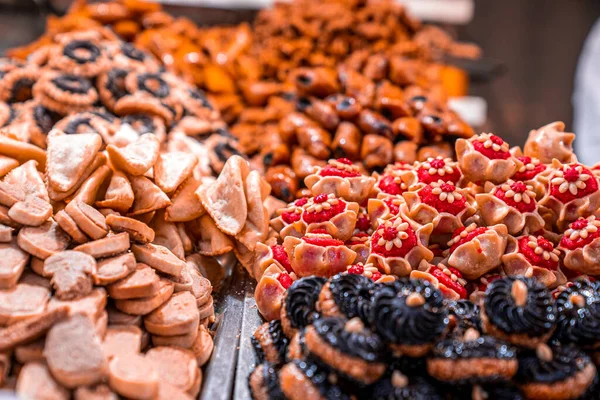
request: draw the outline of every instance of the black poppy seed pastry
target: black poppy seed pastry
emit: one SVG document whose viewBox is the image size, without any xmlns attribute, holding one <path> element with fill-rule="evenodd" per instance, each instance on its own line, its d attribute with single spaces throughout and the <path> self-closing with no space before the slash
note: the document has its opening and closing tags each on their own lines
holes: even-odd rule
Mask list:
<svg viewBox="0 0 600 400">
<path fill-rule="evenodd" d="M 253 345 L 258 362 L 266 361 L 276 365 L 284 363 L 286 359 L 286 354 L 289 340 L 284 334 L 279 320 L 273 320 L 258 327 L 251 338 L 252 344 Z"/>
<path fill-rule="evenodd" d="M 251 396 L 253 400 L 285 400 L 286 398 L 279 385 L 279 378 L 277 369 L 272 365 L 266 362 L 257 365 L 248 377 L 248 382 Z"/>
<path fill-rule="evenodd" d="M 371 279 L 359 274 L 353 274 L 344 273 L 333 276 L 323 287 L 319 295 L 319 299 L 317 305 L 317 310 L 324 316 L 330 316 L 351 318 L 358 317 L 365 323 L 369 323 L 369 318 L 372 301 L 373 292 L 375 288 L 375 282 Z"/>
<path fill-rule="evenodd" d="M 462 399 L 483 400 L 524 400 L 525 398 L 523 394 L 519 388 L 511 382 L 500 382 L 498 383 L 489 383 L 470 385 L 458 385 L 449 386 L 447 391 L 450 393 L 452 398 Z"/>
<path fill-rule="evenodd" d="M 83 77 L 66 73 L 52 72 L 47 72 L 41 76 L 37 83 L 33 87 L 33 91 L 34 95 L 44 107 L 61 115 L 65 115 L 78 112 L 86 111 L 91 108 L 98 99 L 98 93 L 90 81 Z"/>
<path fill-rule="evenodd" d="M 113 133 L 114 127 L 111 122 L 99 115 L 90 111 L 72 114 L 62 119 L 56 123 L 55 128 L 63 131 L 64 133 L 69 134 L 89 133 L 91 132 L 99 134 L 104 140 L 106 142 Z"/>
<path fill-rule="evenodd" d="M 350 400 L 354 398 L 344 392 L 341 387 L 337 385 L 337 376 L 316 363 L 309 360 L 296 360 L 286 364 L 282 367 L 279 373 L 279 383 L 282 391 L 286 397 L 290 400 Z"/>
<path fill-rule="evenodd" d="M 204 143 L 208 150 L 210 165 L 215 173 L 220 173 L 228 159 L 235 155 L 243 155 L 239 147 L 238 139 L 223 135 L 218 131 L 207 138 Z"/>
<path fill-rule="evenodd" d="M 574 344 L 582 348 L 587 349 L 597 348 L 600 343 L 600 293 L 595 285 L 586 280 L 572 282 L 573 284 L 560 293 L 556 299 L 557 313 L 557 327 L 553 337 L 563 344 Z"/>
<path fill-rule="evenodd" d="M 30 100 L 32 97 L 32 88 L 41 75 L 41 71 L 39 68 L 32 66 L 13 69 L 3 75 L 0 81 L 0 100 L 10 103 L 23 102 Z"/>
<path fill-rule="evenodd" d="M 150 73 L 146 72 L 142 73 L 137 73 L 133 72 L 128 74 L 125 80 L 125 86 L 130 93 L 143 92 L 152 95 L 152 96 L 163 100 L 168 99 L 172 92 L 170 86 L 160 73 Z"/>
<path fill-rule="evenodd" d="M 532 278 L 514 277 L 504 277 L 493 282 L 488 286 L 481 310 L 482 327 L 485 333 L 499 338 L 510 343 L 523 347 L 534 348 L 540 343 L 546 342 L 555 329 L 557 317 L 555 304 L 551 294 L 545 286 Z"/>
<path fill-rule="evenodd" d="M 442 400 L 444 397 L 433 384 L 429 382 L 423 377 L 407 377 L 399 371 L 395 370 L 389 376 L 382 379 L 373 385 L 371 392 L 368 398 L 374 400 Z"/>
<path fill-rule="evenodd" d="M 148 114 L 159 117 L 168 125 L 169 125 L 175 120 L 179 119 L 184 110 L 181 105 L 176 103 L 168 104 L 160 99 L 142 91 L 124 96 L 117 101 L 114 106 L 114 111 L 117 115 L 124 116 L 132 114 Z"/>
<path fill-rule="evenodd" d="M 386 348 L 384 342 L 374 333 L 367 329 L 358 317 L 349 320 L 333 317 L 324 317 L 314 321 L 312 325 L 306 327 L 304 333 L 304 344 L 309 355 L 342 375 L 359 384 L 368 385 L 373 383 L 382 377 L 386 370 L 385 357 Z"/>
<path fill-rule="evenodd" d="M 510 380 L 516 373 L 518 368 L 517 351 L 514 347 L 492 336 L 480 336 L 477 330 L 470 328 L 465 333 L 463 338 L 448 339 L 438 342 L 434 348 L 430 357 L 427 362 L 427 369 L 429 374 L 436 379 L 443 382 L 455 384 L 495 382 Z"/>
<path fill-rule="evenodd" d="M 449 317 L 449 328 L 458 334 L 464 334 L 465 331 L 470 328 L 474 328 L 479 331 L 482 331 L 480 312 L 480 307 L 469 300 L 456 300 L 448 303 Z"/>
<path fill-rule="evenodd" d="M 316 309 L 316 305 L 320 291 L 326 281 L 324 278 L 312 276 L 296 280 L 288 289 L 282 302 L 281 313 L 281 324 L 286 337 L 291 338 L 296 334 L 298 330 L 307 326 L 319 317 Z"/>
<path fill-rule="evenodd" d="M 405 278 L 382 286 L 375 292 L 370 319 L 373 329 L 387 342 L 395 356 L 420 357 L 428 353 L 435 341 L 441 337 L 448 325 L 448 310 L 441 292 L 427 281 L 421 280 L 410 280 Z"/>
<path fill-rule="evenodd" d="M 123 68 L 113 68 L 97 77 L 97 87 L 100 98 L 102 101 L 108 108 L 113 109 L 116 102 L 123 97 L 128 94 L 128 92 L 125 86 L 125 79 L 131 70 Z"/>
<path fill-rule="evenodd" d="M 101 46 L 93 40 L 83 39 L 72 39 L 61 47 L 57 47 L 56 50 L 51 51 L 48 62 L 52 68 L 88 78 L 92 78 L 105 71 L 110 65 L 107 57 L 104 53 Z"/>
<path fill-rule="evenodd" d="M 588 399 L 597 398 L 596 388 L 597 384 L 597 372 L 596 368 L 587 355 L 573 346 L 556 346 L 550 347 L 545 344 L 541 344 L 534 350 L 526 352 L 519 357 L 519 366 L 515 381 L 528 399 Z"/>
<path fill-rule="evenodd" d="M 398 357 L 393 357 L 391 367 L 409 377 L 428 376 L 427 369 L 427 357 L 417 357 L 417 358 L 405 356 Z"/>
</svg>

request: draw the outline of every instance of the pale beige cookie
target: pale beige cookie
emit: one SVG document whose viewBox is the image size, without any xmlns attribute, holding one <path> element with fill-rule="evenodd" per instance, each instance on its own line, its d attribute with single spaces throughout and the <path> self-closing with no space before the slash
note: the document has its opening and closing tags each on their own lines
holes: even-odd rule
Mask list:
<svg viewBox="0 0 600 400">
<path fill-rule="evenodd" d="M 44 350 L 45 344 L 45 339 L 41 338 L 34 341 L 30 343 L 18 346 L 14 350 L 15 359 L 21 364 L 25 364 L 31 362 L 39 362 L 37 361 L 45 362 Z"/>
<path fill-rule="evenodd" d="M 98 384 L 98 385 L 87 387 L 78 387 L 74 392 L 74 400 L 117 400 L 119 399 L 118 395 L 111 390 L 107 385 L 103 384 Z"/>
<path fill-rule="evenodd" d="M 37 167 L 40 171 L 44 171 L 46 162 L 46 151 L 32 144 L 22 142 L 0 135 L 0 153 L 1 155 L 15 159 L 19 162 L 24 163 L 31 160 L 35 160 L 37 163 Z"/>
<path fill-rule="evenodd" d="M 185 262 L 177 257 L 168 249 L 162 246 L 148 243 L 144 245 L 132 244 L 131 248 L 138 262 L 144 263 L 163 273 L 175 276 L 179 276 L 182 270 L 185 266 Z"/>
<path fill-rule="evenodd" d="M 178 258 L 182 260 L 185 258 L 185 254 L 182 241 L 175 223 L 171 222 L 165 221 L 163 211 L 158 211 L 151 224 L 152 228 L 154 229 L 155 235 L 153 242 L 153 244 L 162 246 L 168 249 Z"/>
<path fill-rule="evenodd" d="M 91 385 L 99 382 L 106 376 L 107 368 L 107 361 L 104 355 L 101 341 L 98 337 L 93 323 L 86 315 L 78 314 L 56 324 L 49 331 L 46 338 L 45 354 L 50 371 L 56 380 L 61 384 L 69 388 L 73 388 L 83 385 Z"/>
<path fill-rule="evenodd" d="M 169 197 L 157 186 L 150 180 L 148 178 L 141 176 L 131 177 L 131 184 L 134 195 L 134 202 L 131 211 L 131 215 L 136 215 L 143 214 L 165 208 L 171 204 Z"/>
<path fill-rule="evenodd" d="M 44 276 L 52 278 L 52 284 L 55 290 L 55 296 L 60 300 L 72 300 L 86 296 L 92 291 L 93 283 L 92 277 L 96 272 L 96 260 L 91 256 L 85 253 L 77 251 L 66 250 L 55 254 L 45 260 L 43 272 Z"/>
<path fill-rule="evenodd" d="M 212 353 L 214 345 L 213 339 L 208 330 L 204 325 L 200 325 L 198 330 L 198 334 L 196 339 L 193 344 L 190 350 L 195 354 L 198 365 L 201 367 L 208 361 Z"/>
<path fill-rule="evenodd" d="M 35 161 L 29 161 L 14 169 L 6 175 L 0 183 L 0 203 L 10 208 L 19 201 L 23 201 L 30 197 L 38 197 L 47 202 L 49 201 L 48 192 L 41 175 L 37 169 L 37 165 Z"/>
<path fill-rule="evenodd" d="M 67 307 L 61 307 L 49 310 L 40 315 L 17 322 L 4 329 L 0 329 L 0 351 L 4 351 L 12 349 L 16 346 L 29 343 L 41 337 L 56 323 L 66 317 L 69 311 Z"/>
<path fill-rule="evenodd" d="M 96 320 L 94 326 L 95 324 L 96 333 L 98 337 L 103 341 L 106 334 L 108 326 L 108 314 L 106 310 L 102 310 L 99 316 Z"/>
<path fill-rule="evenodd" d="M 88 242 L 89 238 L 81 231 L 74 220 L 68 215 L 64 209 L 58 212 L 54 215 L 54 219 L 58 224 L 75 242 L 80 244 Z"/>
<path fill-rule="evenodd" d="M 181 222 L 176 223 L 176 224 L 179 235 L 180 238 L 182 243 L 183 249 L 185 254 L 189 254 L 193 251 L 194 247 L 194 242 L 193 240 L 188 233 L 186 228 L 185 223 Z"/>
<path fill-rule="evenodd" d="M 99 168 L 107 163 L 107 158 L 105 154 L 101 152 L 97 153 L 92 163 L 89 167 L 85 169 L 83 174 L 72 188 L 65 192 L 61 192 L 54 189 L 52 186 L 48 185 L 48 194 L 50 198 L 55 201 L 62 201 L 72 196 L 91 175 L 95 171 Z"/>
<path fill-rule="evenodd" d="M 183 335 L 169 336 L 151 335 L 153 346 L 174 346 L 184 348 L 191 348 L 196 340 L 199 331 L 192 331 Z"/>
<path fill-rule="evenodd" d="M 202 385 L 203 375 L 202 369 L 198 368 L 195 380 L 193 385 L 191 389 L 187 392 L 191 397 L 195 399 L 198 398 L 200 391 Z"/>
<path fill-rule="evenodd" d="M 67 400 L 71 399 L 69 391 L 56 382 L 52 376 L 47 366 L 42 362 L 37 361 L 27 363 L 22 367 L 17 380 L 16 388 L 16 392 L 21 399 L 38 399 Z"/>
<path fill-rule="evenodd" d="M 135 271 L 123 279 L 109 285 L 107 287 L 108 294 L 115 299 L 131 299 L 152 297 L 158 293 L 160 286 L 159 284 L 160 280 L 154 269 L 143 263 L 138 263 L 135 269 Z"/>
<path fill-rule="evenodd" d="M 96 258 L 101 258 L 110 257 L 129 250 L 130 242 L 129 235 L 125 232 L 113 235 L 109 235 L 101 239 L 82 244 L 74 248 L 74 250 L 86 253 Z"/>
<path fill-rule="evenodd" d="M 193 282 L 192 288 L 191 292 L 197 300 L 197 305 L 200 307 L 206 303 L 210 297 L 212 292 L 212 285 L 210 281 L 206 278 L 200 275 L 198 271 L 191 269 L 190 272 Z"/>
<path fill-rule="evenodd" d="M 194 283 L 188 266 L 186 264 L 179 277 L 169 276 L 165 277 L 174 283 L 174 293 L 182 292 L 186 291 L 191 292 Z"/>
<path fill-rule="evenodd" d="M 79 314 L 84 314 L 94 321 L 101 317 L 107 302 L 107 296 L 104 288 L 94 288 L 90 294 L 84 297 L 74 300 L 65 301 L 59 300 L 55 297 L 51 298 L 48 304 L 48 310 L 67 307 L 69 316 L 73 316 Z"/>
<path fill-rule="evenodd" d="M 70 242 L 70 238 L 60 227 L 55 221 L 50 220 L 37 227 L 25 227 L 20 230 L 17 237 L 17 242 L 21 249 L 36 257 L 44 260 L 55 253 L 66 249 Z"/>
<path fill-rule="evenodd" d="M 54 212 L 49 202 L 38 197 L 34 196 L 29 196 L 24 201 L 20 201 L 14 204 L 8 211 L 8 216 L 16 223 L 28 226 L 39 226 L 50 218 Z"/>
<path fill-rule="evenodd" d="M 257 242 L 264 242 L 268 235 L 270 219 L 267 209 L 264 205 L 264 201 L 270 193 L 270 185 L 263 179 L 258 171 L 251 171 L 244 182 L 245 186 L 245 193 L 248 210 L 248 214 L 247 219 L 243 228 L 235 238 L 251 251 L 253 251 Z"/>
<path fill-rule="evenodd" d="M 105 217 L 98 210 L 87 204 L 76 200 L 69 203 L 64 210 L 75 222 L 81 231 L 82 231 L 92 239 L 97 240 L 106 236 L 108 232 L 108 228 L 105 221 Z"/>
<path fill-rule="evenodd" d="M 101 259 L 97 261 L 97 268 L 93 277 L 96 285 L 104 286 L 115 282 L 126 277 L 134 271 L 136 266 L 136 261 L 134 255 L 131 253 L 125 253 L 114 257 Z"/>
<path fill-rule="evenodd" d="M 132 325 L 142 327 L 142 323 L 143 321 L 142 316 L 136 315 L 127 314 L 120 311 L 111 305 L 107 308 L 108 318 L 109 325 Z"/>
<path fill-rule="evenodd" d="M 0 155 L 0 177 L 2 177 L 12 170 L 13 169 L 19 166 L 19 162 L 16 159 L 4 156 L 5 155 Z"/>
<path fill-rule="evenodd" d="M 166 382 L 161 380 L 159 384 L 158 392 L 154 400 L 192 400 L 195 398 L 191 395 L 183 391 L 179 388 Z"/>
<path fill-rule="evenodd" d="M 21 284 L 28 284 L 34 286 L 39 286 L 51 290 L 52 286 L 50 279 L 44 277 L 36 273 L 31 269 L 25 269 L 18 282 Z M 42 263 L 43 266 L 43 260 Z"/>
<path fill-rule="evenodd" d="M 198 162 L 197 156 L 193 154 L 184 152 L 171 152 L 169 153 L 161 153 L 158 158 L 154 167 L 154 181 L 165 193 L 169 194 L 175 191 L 182 182 L 191 176 L 194 168 Z"/>
<path fill-rule="evenodd" d="M 179 222 L 191 221 L 201 216 L 207 212 L 202 205 L 198 197 L 195 193 L 200 185 L 200 181 L 195 179 L 194 177 L 190 177 L 183 182 L 178 188 L 171 199 L 172 204 L 165 209 L 165 217 L 166 221 Z"/>
<path fill-rule="evenodd" d="M 109 155 L 112 165 L 117 169 L 125 172 L 128 174 L 136 176 L 144 174 L 147 171 L 156 163 L 159 153 L 159 148 L 160 144 L 157 138 L 152 134 L 146 134 L 140 136 L 137 141 L 122 148 L 109 144 L 106 149 Z"/>
<path fill-rule="evenodd" d="M 197 374 L 198 366 L 194 353 L 190 351 L 173 347 L 167 347 L 161 346 L 150 349 L 146 354 L 146 359 L 153 364 L 161 379 L 161 380 L 173 385 L 186 392 L 192 388 Z"/>
<path fill-rule="evenodd" d="M 43 277 L 43 268 L 45 260 L 40 259 L 36 257 L 31 257 L 29 265 L 32 271 L 39 275 L 39 276 Z"/>
<path fill-rule="evenodd" d="M 200 219 L 195 222 L 199 225 L 200 240 L 199 244 L 199 254 L 206 256 L 215 256 L 227 253 L 233 250 L 234 246 L 232 239 L 220 230 L 209 215 L 203 215 Z"/>
<path fill-rule="evenodd" d="M 10 325 L 22 320 L 42 315 L 50 298 L 50 291 L 42 287 L 20 283 L 11 289 L 0 290 L 0 325 Z"/>
<path fill-rule="evenodd" d="M 106 165 L 102 165 L 93 172 L 81 185 L 72 198 L 68 198 L 67 201 L 79 201 L 92 206 L 95 203 L 97 195 L 105 180 L 110 176 L 111 172 L 110 168 Z"/>
<path fill-rule="evenodd" d="M 12 220 L 8 215 L 9 209 L 8 207 L 0 205 L 0 223 L 11 227 L 15 229 L 17 229 L 21 227 L 21 225 Z"/>
<path fill-rule="evenodd" d="M 109 326 L 103 341 L 103 347 L 105 355 L 109 361 L 116 356 L 122 356 L 126 354 L 139 354 L 141 350 L 142 331 L 139 327 L 132 325 L 118 325 L 114 326 Z"/>
<path fill-rule="evenodd" d="M 214 309 L 213 298 L 211 297 L 210 296 L 204 304 L 198 304 L 198 299 L 197 302 L 198 309 L 199 315 L 199 317 L 201 320 L 214 316 Z"/>
<path fill-rule="evenodd" d="M 85 170 L 91 165 L 102 145 L 102 140 L 101 136 L 95 133 L 89 133 L 73 135 L 66 135 L 59 131 L 53 130 L 48 136 L 46 175 L 50 186 L 59 192 L 66 192 L 73 188 L 83 175 Z"/>
<path fill-rule="evenodd" d="M 30 256 L 18 246 L 16 240 L 13 239 L 10 243 L 0 243 L 0 263 L 0 289 L 7 289 L 13 287 L 17 282 L 21 276 L 29 260 Z"/>
<path fill-rule="evenodd" d="M 198 329 L 199 321 L 199 314 L 195 297 L 189 292 L 182 292 L 178 293 L 174 293 L 169 300 L 144 318 L 144 324 L 147 331 L 154 335 L 169 336 L 183 335 Z"/>
<path fill-rule="evenodd" d="M 13 239 L 12 235 L 15 229 L 11 227 L 0 223 L 0 242 L 5 243 L 10 243 Z"/>
<path fill-rule="evenodd" d="M 154 230 L 144 223 L 135 219 L 114 214 L 111 214 L 106 217 L 106 223 L 114 232 L 127 232 L 132 240 L 142 243 L 152 242 L 155 238 L 155 234 Z"/>
<path fill-rule="evenodd" d="M 168 300 L 173 293 L 174 287 L 173 283 L 165 279 L 160 279 L 158 292 L 153 296 L 144 298 L 121 300 L 115 300 L 115 304 L 116 308 L 123 312 L 134 315 L 147 315 Z"/>
<path fill-rule="evenodd" d="M 109 372 L 108 381 L 111 388 L 120 395 L 128 398 L 144 400 L 154 398 L 158 392 L 159 376 L 153 364 L 149 362 L 143 355 L 125 354 L 113 357 L 109 365 Z"/>
<path fill-rule="evenodd" d="M 134 201 L 134 194 L 129 180 L 123 172 L 115 171 L 112 176 L 108 187 L 105 194 L 104 200 L 95 202 L 97 207 L 108 208 L 124 213 L 130 209 Z"/>
</svg>

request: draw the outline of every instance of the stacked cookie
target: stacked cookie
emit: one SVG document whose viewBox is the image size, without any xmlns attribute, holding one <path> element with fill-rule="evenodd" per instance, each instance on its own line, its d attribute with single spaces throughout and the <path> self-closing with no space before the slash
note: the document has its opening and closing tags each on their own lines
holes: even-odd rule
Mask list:
<svg viewBox="0 0 600 400">
<path fill-rule="evenodd" d="M 253 398 L 268 399 L 349 399 L 468 398 L 595 399 L 599 376 L 594 362 L 596 338 L 590 341 L 586 334 L 571 335 L 585 326 L 599 326 L 600 316 L 597 312 L 600 289 L 597 284 L 583 279 L 559 294 L 556 300 L 544 285 L 531 278 L 509 277 L 498 279 L 488 287 L 480 306 L 467 300 L 449 300 L 427 280 L 402 279 L 386 283 L 378 283 L 362 275 L 347 272 L 328 279 L 312 277 L 298 279 L 286 292 L 280 318 L 258 328 L 252 339 L 256 351 L 258 364 L 248 379 Z"/>
</svg>

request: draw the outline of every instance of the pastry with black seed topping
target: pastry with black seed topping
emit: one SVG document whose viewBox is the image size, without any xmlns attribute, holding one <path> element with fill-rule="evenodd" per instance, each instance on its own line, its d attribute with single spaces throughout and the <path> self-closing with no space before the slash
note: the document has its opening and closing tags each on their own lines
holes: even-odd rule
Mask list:
<svg viewBox="0 0 600 400">
<path fill-rule="evenodd" d="M 337 384 L 337 376 L 331 373 L 317 364 L 308 360 L 296 360 L 283 366 L 279 374 L 279 380 L 280 386 L 285 396 L 290 400 L 327 400 L 331 399 L 342 400 L 350 400 L 356 398 L 345 393 Z"/>
<path fill-rule="evenodd" d="M 487 289 L 481 312 L 482 326 L 485 333 L 516 345 L 531 348 L 547 341 L 555 329 L 557 317 L 556 306 L 551 294 L 543 284 L 531 278 L 515 277 L 507 277 L 493 281 Z"/>
<path fill-rule="evenodd" d="M 452 383 L 483 383 L 509 380 L 518 371 L 517 349 L 491 336 L 480 336 L 477 330 L 469 328 L 462 339 L 448 339 L 440 342 L 434 347 L 432 356 L 428 360 L 427 368 L 430 375 L 443 382 Z"/>
<path fill-rule="evenodd" d="M 448 324 L 448 312 L 442 293 L 427 281 L 402 279 L 391 284 L 384 285 L 375 294 L 371 314 L 371 323 L 373 328 L 390 347 L 395 356 L 421 357 L 429 352 L 436 340 L 442 336 Z"/>
<path fill-rule="evenodd" d="M 463 334 L 468 328 L 473 328 L 481 332 L 481 323 L 480 310 L 479 306 L 468 300 L 458 300 L 456 301 L 452 301 L 448 303 L 449 317 L 449 325 L 450 329 L 459 334 Z"/>
<path fill-rule="evenodd" d="M 524 400 L 525 398 L 523 394 L 517 386 L 509 382 L 500 382 L 498 383 L 491 383 L 470 385 L 458 386 L 460 387 L 453 386 L 450 390 L 452 394 L 452 398 L 480 400 Z"/>
<path fill-rule="evenodd" d="M 343 376 L 359 384 L 369 385 L 381 378 L 386 371 L 385 356 L 386 347 L 383 341 L 375 334 L 366 328 L 363 323 L 358 317 L 348 320 L 332 317 L 326 317 L 314 321 L 313 325 L 306 327 L 304 334 L 304 344 L 310 356 L 326 365 Z"/>
<path fill-rule="evenodd" d="M 376 400 L 441 400 L 444 398 L 440 393 L 437 388 L 425 379 L 421 377 L 410 378 L 404 375 L 400 371 L 394 370 L 390 376 L 383 379 L 374 385 L 369 399 Z"/>
<path fill-rule="evenodd" d="M 278 372 L 271 364 L 266 362 L 264 363 L 258 364 L 248 377 L 250 392 L 253 400 L 285 400 L 286 398 L 279 385 Z"/>
<path fill-rule="evenodd" d="M 316 311 L 316 304 L 321 290 L 326 281 L 324 278 L 313 276 L 297 280 L 290 286 L 282 302 L 281 315 L 281 322 L 284 333 L 288 338 L 292 338 L 299 329 L 303 328 L 312 323 L 314 319 L 318 318 L 318 314 Z"/>
<path fill-rule="evenodd" d="M 266 361 L 274 365 L 284 364 L 289 340 L 284 334 L 279 320 L 273 320 L 258 327 L 251 338 L 252 343 L 258 362 Z"/>
<path fill-rule="evenodd" d="M 545 344 L 540 344 L 535 351 L 530 351 L 520 356 L 518 374 L 514 377 L 527 399 L 590 399 L 597 398 L 595 391 L 597 383 L 597 373 L 596 368 L 587 355 L 576 348 L 572 346 L 550 347 Z"/>
<path fill-rule="evenodd" d="M 362 275 L 354 274 L 344 273 L 333 276 L 323 287 L 319 295 L 319 300 L 317 304 L 317 310 L 324 316 L 330 316 L 351 318 L 358 317 L 364 322 L 368 323 L 373 293 L 375 289 L 376 285 L 373 280 Z"/>
<path fill-rule="evenodd" d="M 585 349 L 596 348 L 600 342 L 600 293 L 595 285 L 586 280 L 574 282 L 559 294 L 556 300 L 558 321 L 554 337 L 563 344 L 574 344 Z"/>
</svg>

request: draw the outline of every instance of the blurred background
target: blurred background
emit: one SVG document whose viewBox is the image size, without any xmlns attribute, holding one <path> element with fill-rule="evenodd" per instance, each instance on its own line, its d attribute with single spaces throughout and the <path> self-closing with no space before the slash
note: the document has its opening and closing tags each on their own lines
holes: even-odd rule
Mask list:
<svg viewBox="0 0 600 400">
<path fill-rule="evenodd" d="M 402 0 L 417 17 L 429 22 L 435 22 L 454 33 L 459 40 L 475 42 L 483 49 L 484 58 L 465 66 L 471 76 L 467 94 L 481 98 L 467 104 L 467 112 L 483 113 L 486 121 L 478 128 L 499 134 L 512 144 L 522 146 L 530 129 L 536 128 L 555 120 L 564 120 L 569 131 L 573 129 L 573 110 L 572 101 L 576 68 L 587 35 L 600 15 L 600 0 L 506 0 L 500 1 L 478 0 Z M 43 33 L 46 16 L 50 13 L 59 13 L 65 10 L 70 1 L 0 0 L 0 51 L 30 42 Z M 184 15 L 202 25 L 229 24 L 252 20 L 258 9 L 270 5 L 272 0 L 162 0 L 167 11 L 176 15 Z"/>
</svg>

